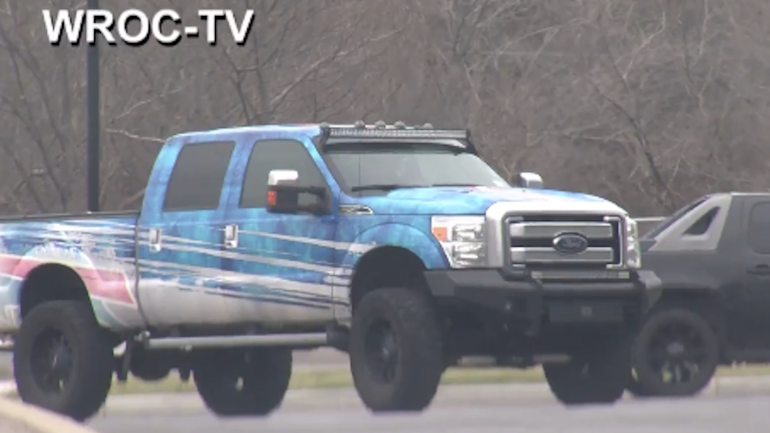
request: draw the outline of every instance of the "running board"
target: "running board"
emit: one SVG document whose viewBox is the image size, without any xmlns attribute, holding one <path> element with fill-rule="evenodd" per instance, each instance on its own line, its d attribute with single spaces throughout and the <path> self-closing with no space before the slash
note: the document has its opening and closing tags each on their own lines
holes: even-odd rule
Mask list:
<svg viewBox="0 0 770 433">
<path fill-rule="evenodd" d="M 260 335 L 214 336 L 186 337 L 149 338 L 147 336 L 139 341 L 146 349 L 155 350 L 206 348 L 249 347 L 259 346 L 268 347 L 288 346 L 294 348 L 328 346 L 329 340 L 327 333 L 306 333 L 304 334 L 282 334 Z"/>
</svg>

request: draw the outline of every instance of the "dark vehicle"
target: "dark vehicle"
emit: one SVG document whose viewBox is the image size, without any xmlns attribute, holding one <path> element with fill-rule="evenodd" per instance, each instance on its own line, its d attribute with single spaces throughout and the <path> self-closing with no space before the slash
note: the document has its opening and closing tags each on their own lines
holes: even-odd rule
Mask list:
<svg viewBox="0 0 770 433">
<path fill-rule="evenodd" d="M 707 386 L 720 365 L 729 365 L 736 362 L 770 363 L 770 334 L 766 331 L 770 325 L 770 193 L 721 193 L 701 197 L 662 222 L 641 237 L 643 268 L 653 271 L 663 282 L 662 297 L 648 313 L 633 349 L 634 375 L 628 390 L 636 396 L 689 396 L 697 394 Z"/>
</svg>

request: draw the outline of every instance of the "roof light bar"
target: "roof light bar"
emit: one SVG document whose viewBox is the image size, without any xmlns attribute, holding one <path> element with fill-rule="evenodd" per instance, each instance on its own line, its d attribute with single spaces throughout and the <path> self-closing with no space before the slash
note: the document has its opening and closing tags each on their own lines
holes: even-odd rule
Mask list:
<svg viewBox="0 0 770 433">
<path fill-rule="evenodd" d="M 469 133 L 465 130 L 450 130 L 420 129 L 410 128 L 404 129 L 391 127 L 379 128 L 331 127 L 329 130 L 329 137 L 340 138 L 400 138 L 423 139 L 452 139 L 463 140 L 468 139 Z"/>
</svg>

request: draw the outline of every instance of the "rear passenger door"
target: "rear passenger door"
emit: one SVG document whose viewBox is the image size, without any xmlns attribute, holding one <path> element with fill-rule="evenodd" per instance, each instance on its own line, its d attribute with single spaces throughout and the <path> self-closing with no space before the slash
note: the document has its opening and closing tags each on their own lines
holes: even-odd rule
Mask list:
<svg viewBox="0 0 770 433">
<path fill-rule="evenodd" d="M 334 271 L 333 258 L 336 219 L 334 215 L 286 214 L 269 213 L 266 208 L 268 174 L 272 170 L 296 170 L 299 174 L 298 185 L 329 188 L 327 183 L 308 151 L 305 144 L 294 139 L 264 139 L 251 146 L 243 146 L 238 158 L 240 166 L 247 161 L 243 167 L 238 189 L 234 189 L 229 199 L 227 220 L 231 232 L 237 232 L 237 244 L 233 243 L 226 248 L 224 267 L 227 272 L 237 275 L 242 292 L 240 298 L 233 297 L 227 300 L 229 313 L 239 322 L 320 323 L 333 318 L 331 277 Z M 299 201 L 315 200 L 315 196 L 302 194 Z"/>
<path fill-rule="evenodd" d="M 223 295 L 227 294 L 226 280 L 222 274 L 222 252 L 225 211 L 223 195 L 235 146 L 232 141 L 180 142 L 168 145 L 157 159 L 170 158 L 176 161 L 171 170 L 156 169 L 151 180 L 154 185 L 145 201 L 140 220 L 138 249 L 139 293 L 142 310 L 150 325 L 220 324 L 229 322 Z"/>
</svg>

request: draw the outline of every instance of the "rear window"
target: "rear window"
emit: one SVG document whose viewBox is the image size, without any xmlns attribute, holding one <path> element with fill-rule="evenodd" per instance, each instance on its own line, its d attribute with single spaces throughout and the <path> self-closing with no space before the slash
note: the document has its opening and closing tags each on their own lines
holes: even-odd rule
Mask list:
<svg viewBox="0 0 770 433">
<path fill-rule="evenodd" d="M 205 210 L 216 209 L 219 204 L 224 181 L 236 143 L 230 141 L 222 142 L 212 142 L 190 143 L 183 146 L 177 158 L 167 187 L 163 211 Z"/>
<path fill-rule="evenodd" d="M 690 236 L 696 236 L 705 234 L 709 229 L 712 223 L 717 215 L 719 211 L 719 207 L 714 207 L 707 212 L 698 219 L 684 234 Z"/>
<path fill-rule="evenodd" d="M 686 206 L 680 209 L 672 215 L 647 232 L 641 237 L 644 239 L 649 239 L 654 238 L 688 213 L 706 201 L 710 196 L 706 196 L 700 198 Z"/>
</svg>

